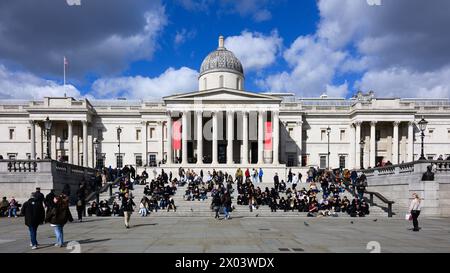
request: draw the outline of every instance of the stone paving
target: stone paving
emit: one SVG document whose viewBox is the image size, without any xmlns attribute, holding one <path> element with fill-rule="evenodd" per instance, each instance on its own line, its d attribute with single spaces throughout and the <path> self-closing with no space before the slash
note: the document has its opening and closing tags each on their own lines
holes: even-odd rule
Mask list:
<svg viewBox="0 0 450 273">
<path fill-rule="evenodd" d="M 78 249 L 82 252 L 111 253 L 126 252 L 143 253 L 160 252 L 164 253 L 181 252 L 186 253 L 193 252 L 224 253 L 233 252 L 260 253 L 265 252 L 279 252 L 283 253 L 306 252 L 318 253 L 327 252 L 353 252 L 368 253 L 367 243 L 374 240 L 380 244 L 382 252 L 450 252 L 450 218 L 419 219 L 423 229 L 419 232 L 410 232 L 411 222 L 399 219 L 379 218 L 356 218 L 352 219 L 330 218 L 282 217 L 236 217 L 229 220 L 219 220 L 203 217 L 139 217 L 136 212 L 132 218 L 132 225 L 130 229 L 125 229 L 122 217 L 88 217 L 81 223 L 76 222 L 67 224 L 64 230 L 66 242 L 77 241 L 80 245 L 71 249 L 54 247 L 54 231 L 48 224 L 40 226 L 38 232 L 38 240 L 41 246 L 38 250 L 30 250 L 28 232 L 23 218 L 0 218 L 0 253 L 22 253 L 27 252 L 46 253 L 50 252 L 69 253 Z"/>
</svg>

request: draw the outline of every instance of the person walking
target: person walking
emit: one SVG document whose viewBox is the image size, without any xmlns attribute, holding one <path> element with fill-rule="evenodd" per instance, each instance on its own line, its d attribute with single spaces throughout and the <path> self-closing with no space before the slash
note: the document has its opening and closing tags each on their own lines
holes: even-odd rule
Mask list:
<svg viewBox="0 0 450 273">
<path fill-rule="evenodd" d="M 212 202 L 212 208 L 214 209 L 215 213 L 215 219 L 219 219 L 220 217 L 219 212 L 221 205 L 221 199 L 218 191 L 214 195 Z"/>
<path fill-rule="evenodd" d="M 50 224 L 54 229 L 56 237 L 56 242 L 55 247 L 64 247 L 64 236 L 63 229 L 64 225 L 68 222 L 73 222 L 73 218 L 69 209 L 69 201 L 66 195 L 63 194 L 54 198 L 54 207 L 50 209 L 49 213 L 46 216 L 46 222 L 50 223 Z"/>
<path fill-rule="evenodd" d="M 273 179 L 274 183 L 274 187 L 277 192 L 278 192 L 279 188 L 279 184 L 280 184 L 278 173 L 275 173 L 275 175 Z"/>
<path fill-rule="evenodd" d="M 77 191 L 77 199 L 76 208 L 79 222 L 82 222 L 82 218 L 84 214 L 85 216 L 85 208 L 86 204 L 85 203 L 86 193 L 85 189 L 84 184 L 80 184 L 79 188 Z"/>
<path fill-rule="evenodd" d="M 226 220 L 230 219 L 231 205 L 232 204 L 231 199 L 230 193 L 227 191 L 225 191 L 222 197 L 222 200 L 221 200 L 223 208 L 224 208 L 225 218 Z"/>
<path fill-rule="evenodd" d="M 127 191 L 122 199 L 122 207 L 124 214 L 125 227 L 128 229 L 130 227 L 129 223 L 131 215 L 134 210 L 135 203 L 133 201 L 128 192 Z"/>
<path fill-rule="evenodd" d="M 45 218 L 45 210 L 41 201 L 37 197 L 36 199 L 37 194 L 32 192 L 30 199 L 23 204 L 21 211 L 21 215 L 24 215 L 25 220 L 25 224 L 29 229 L 31 243 L 30 245 L 33 250 L 36 249 L 39 245 L 37 241 L 37 232 L 38 226 L 44 222 Z"/>
<path fill-rule="evenodd" d="M 413 193 L 413 200 L 412 200 L 410 205 L 409 210 L 410 211 L 413 223 L 413 231 L 418 232 L 420 228 L 419 229 L 418 222 L 418 217 L 419 217 L 422 205 L 421 199 L 417 193 Z"/>
</svg>

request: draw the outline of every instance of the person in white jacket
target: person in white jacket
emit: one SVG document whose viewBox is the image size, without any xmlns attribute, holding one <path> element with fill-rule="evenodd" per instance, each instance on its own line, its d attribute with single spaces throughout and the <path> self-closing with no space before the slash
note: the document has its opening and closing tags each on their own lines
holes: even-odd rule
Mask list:
<svg viewBox="0 0 450 273">
<path fill-rule="evenodd" d="M 418 220 L 417 220 L 420 214 L 421 209 L 422 205 L 422 201 L 417 193 L 413 193 L 413 200 L 412 200 L 410 205 L 409 210 L 410 211 L 413 223 L 413 231 L 419 231 Z"/>
</svg>

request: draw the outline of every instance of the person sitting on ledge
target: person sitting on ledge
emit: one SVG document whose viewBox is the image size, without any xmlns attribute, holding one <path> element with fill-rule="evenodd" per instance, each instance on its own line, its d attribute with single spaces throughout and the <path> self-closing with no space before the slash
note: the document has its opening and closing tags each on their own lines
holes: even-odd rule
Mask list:
<svg viewBox="0 0 450 273">
<path fill-rule="evenodd" d="M 7 197 L 3 197 L 1 202 L 0 203 L 0 216 L 6 216 L 6 215 L 8 211 L 9 205 L 9 201 L 8 203 Z"/>
<path fill-rule="evenodd" d="M 88 216 L 92 216 L 93 214 L 97 215 L 98 213 L 98 206 L 96 202 L 97 201 L 93 201 L 91 205 L 92 206 L 88 208 Z"/>
<path fill-rule="evenodd" d="M 430 165 L 428 166 L 427 167 L 427 171 L 423 174 L 422 179 L 422 181 L 434 181 L 434 173 L 432 171 L 432 166 Z"/>
<path fill-rule="evenodd" d="M 113 216 L 117 216 L 115 215 L 119 216 L 120 214 L 120 207 L 116 201 L 114 201 L 112 208 L 112 212 Z"/>
<path fill-rule="evenodd" d="M 111 210 L 108 204 L 107 205 L 107 201 L 101 201 L 99 205 L 98 213 L 97 216 L 103 216 L 103 217 L 107 216 L 111 216 Z"/>
</svg>

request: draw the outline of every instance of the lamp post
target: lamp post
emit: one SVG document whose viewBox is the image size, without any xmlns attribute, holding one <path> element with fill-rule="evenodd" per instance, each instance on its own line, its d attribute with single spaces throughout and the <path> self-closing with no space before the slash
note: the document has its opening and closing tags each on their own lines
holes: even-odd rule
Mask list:
<svg viewBox="0 0 450 273">
<path fill-rule="evenodd" d="M 120 158 L 121 160 L 122 161 L 123 161 L 122 156 L 121 158 L 120 145 L 120 136 L 122 132 L 122 128 L 119 126 L 117 129 L 118 145 L 118 159 Z M 117 160 L 116 165 L 117 168 L 119 168 L 118 160 Z M 120 164 L 123 165 L 123 162 L 120 162 L 122 163 Z M 119 167 L 121 168 L 122 166 Z"/>
<path fill-rule="evenodd" d="M 98 154 L 99 146 L 100 143 L 97 138 L 94 141 L 95 154 L 96 158 L 96 169 L 99 169 L 99 152 Z"/>
<path fill-rule="evenodd" d="M 328 126 L 326 130 L 327 130 L 327 138 L 328 146 L 327 161 L 327 169 L 330 169 L 330 162 L 329 164 L 330 158 L 330 136 L 331 128 Z"/>
<path fill-rule="evenodd" d="M 364 156 L 363 152 L 365 143 L 363 139 L 362 138 L 359 144 L 360 146 L 360 163 L 361 169 L 364 169 L 364 161 L 363 158 L 364 158 L 363 154 Z"/>
<path fill-rule="evenodd" d="M 49 119 L 48 115 L 44 122 L 44 124 L 47 140 L 47 150 L 45 159 L 49 159 L 51 158 L 50 153 L 50 135 L 51 131 L 52 123 Z"/>
<path fill-rule="evenodd" d="M 426 159 L 424 155 L 424 139 L 425 135 L 424 132 L 426 129 L 428 123 L 429 122 L 425 120 L 423 116 L 422 115 L 422 119 L 418 122 L 419 128 L 421 132 L 421 155 L 419 159 L 420 160 L 426 160 Z"/>
</svg>

